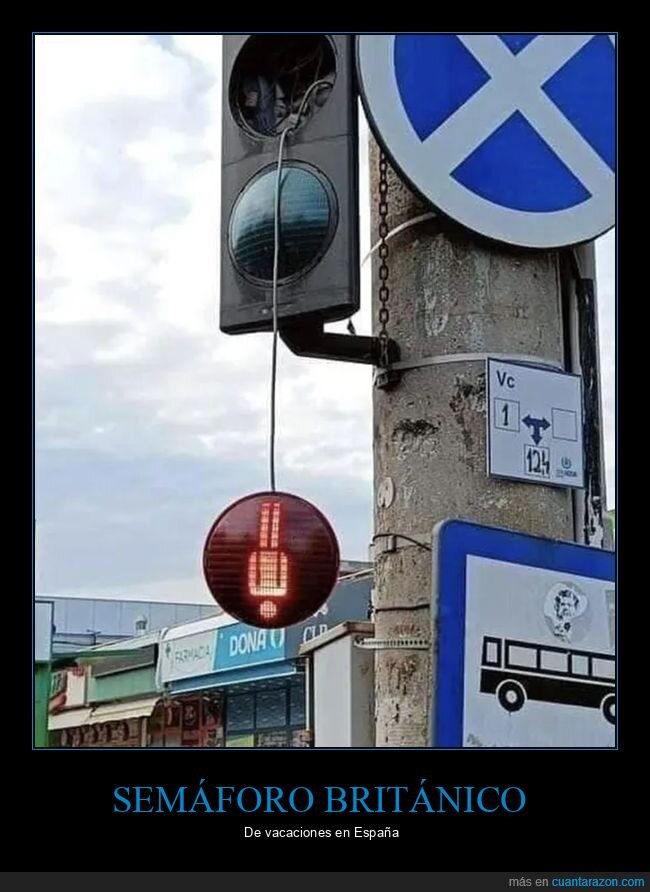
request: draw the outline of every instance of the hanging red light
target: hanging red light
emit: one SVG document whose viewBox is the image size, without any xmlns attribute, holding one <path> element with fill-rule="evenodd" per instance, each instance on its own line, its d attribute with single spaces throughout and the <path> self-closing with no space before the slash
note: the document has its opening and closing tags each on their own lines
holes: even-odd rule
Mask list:
<svg viewBox="0 0 650 892">
<path fill-rule="evenodd" d="M 244 497 L 230 506 L 217 518 L 208 535 L 203 552 L 203 565 L 206 581 L 212 595 L 220 606 L 230 615 L 252 626 L 280 628 L 299 623 L 314 614 L 329 597 L 336 583 L 340 562 L 338 542 L 330 524 L 320 511 L 304 499 L 287 493 L 263 492 Z"/>
</svg>

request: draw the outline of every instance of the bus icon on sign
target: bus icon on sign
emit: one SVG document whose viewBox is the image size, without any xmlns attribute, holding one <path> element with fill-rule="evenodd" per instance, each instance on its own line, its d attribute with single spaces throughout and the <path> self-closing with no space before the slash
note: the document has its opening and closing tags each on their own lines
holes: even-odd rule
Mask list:
<svg viewBox="0 0 650 892">
<path fill-rule="evenodd" d="M 599 709 L 609 724 L 615 724 L 615 657 L 609 654 L 564 648 L 489 636 L 483 636 L 480 683 L 480 692 L 495 695 L 500 705 L 508 712 L 518 712 L 529 699 Z"/>
</svg>

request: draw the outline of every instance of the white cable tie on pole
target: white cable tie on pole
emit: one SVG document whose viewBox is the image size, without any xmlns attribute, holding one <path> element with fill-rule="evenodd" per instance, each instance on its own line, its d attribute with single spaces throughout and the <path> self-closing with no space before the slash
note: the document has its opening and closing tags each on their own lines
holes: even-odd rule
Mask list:
<svg viewBox="0 0 650 892">
<path fill-rule="evenodd" d="M 390 231 L 386 237 L 386 241 L 390 240 L 391 238 L 413 226 L 437 217 L 438 215 L 434 212 L 428 212 L 411 219 L 399 225 Z M 362 267 L 379 248 L 381 244 L 381 240 L 377 242 L 365 256 L 361 263 Z"/>
</svg>

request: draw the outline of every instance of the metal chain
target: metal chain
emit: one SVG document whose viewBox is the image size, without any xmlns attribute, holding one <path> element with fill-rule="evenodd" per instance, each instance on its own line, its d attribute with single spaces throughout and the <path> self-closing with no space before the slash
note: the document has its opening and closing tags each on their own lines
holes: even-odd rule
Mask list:
<svg viewBox="0 0 650 892">
<path fill-rule="evenodd" d="M 380 345 L 380 366 L 385 368 L 389 365 L 388 346 L 389 338 L 387 328 L 389 320 L 389 312 L 388 305 L 390 294 L 388 282 L 389 274 L 388 258 L 389 250 L 387 239 L 389 233 L 388 222 L 388 162 L 384 153 L 380 149 L 379 160 L 379 196 L 378 205 L 379 225 L 378 229 L 379 241 L 378 255 L 380 259 L 379 272 L 380 285 L 379 290 L 379 297 L 380 307 L 378 316 L 379 322 L 379 328 L 378 337 Z"/>
</svg>

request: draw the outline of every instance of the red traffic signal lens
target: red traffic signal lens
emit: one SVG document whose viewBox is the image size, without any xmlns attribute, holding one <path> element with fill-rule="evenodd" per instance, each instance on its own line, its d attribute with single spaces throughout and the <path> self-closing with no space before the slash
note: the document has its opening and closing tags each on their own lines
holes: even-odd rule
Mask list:
<svg viewBox="0 0 650 892">
<path fill-rule="evenodd" d="M 340 560 L 338 543 L 331 526 L 322 513 L 306 500 L 286 493 L 265 492 L 251 495 L 237 501 L 223 512 L 212 526 L 204 546 L 203 565 L 206 582 L 213 597 L 226 613 L 249 625 L 279 628 L 296 624 L 312 616 L 328 598 L 336 584 Z"/>
</svg>

